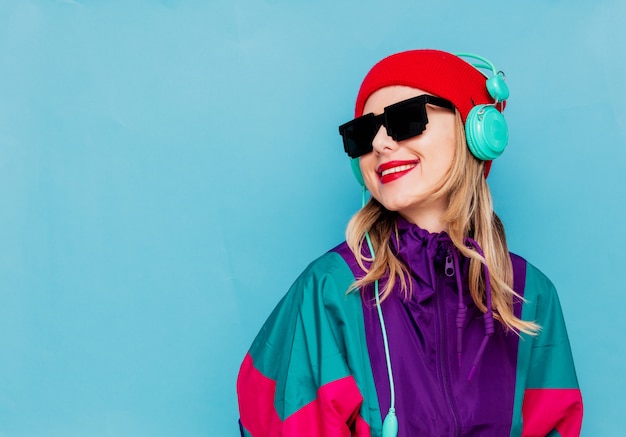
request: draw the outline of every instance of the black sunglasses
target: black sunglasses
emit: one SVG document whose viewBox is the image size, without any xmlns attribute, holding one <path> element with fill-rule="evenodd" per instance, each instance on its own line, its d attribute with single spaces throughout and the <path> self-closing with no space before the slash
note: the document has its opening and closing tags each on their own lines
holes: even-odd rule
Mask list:
<svg viewBox="0 0 626 437">
<path fill-rule="evenodd" d="M 448 100 L 434 96 L 425 94 L 384 107 L 384 113 L 376 116 L 372 113 L 364 115 L 344 124 L 339 127 L 339 132 L 343 139 L 345 152 L 352 158 L 357 158 L 373 151 L 372 142 L 382 124 L 386 127 L 387 134 L 397 141 L 405 140 L 421 134 L 425 129 L 428 122 L 425 104 L 431 104 L 454 111 L 454 105 Z"/>
</svg>

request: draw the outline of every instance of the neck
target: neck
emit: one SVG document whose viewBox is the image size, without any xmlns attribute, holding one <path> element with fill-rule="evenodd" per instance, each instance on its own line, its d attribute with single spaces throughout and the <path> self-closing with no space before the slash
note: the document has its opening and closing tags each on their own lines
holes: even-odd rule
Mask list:
<svg viewBox="0 0 626 437">
<path fill-rule="evenodd" d="M 431 233 L 439 233 L 443 231 L 448 232 L 448 224 L 442 219 L 447 208 L 447 201 L 444 202 L 434 202 L 426 208 L 422 206 L 422 207 L 412 211 L 399 211 L 400 214 L 408 221 Z"/>
</svg>

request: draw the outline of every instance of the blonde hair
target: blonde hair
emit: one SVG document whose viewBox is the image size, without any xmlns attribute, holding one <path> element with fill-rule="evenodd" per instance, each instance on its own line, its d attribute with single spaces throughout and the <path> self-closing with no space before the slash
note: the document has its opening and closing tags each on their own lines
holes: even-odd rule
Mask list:
<svg viewBox="0 0 626 437">
<path fill-rule="evenodd" d="M 449 196 L 448 208 L 441 219 L 448 225 L 448 234 L 452 242 L 461 254 L 470 259 L 469 276 L 469 288 L 473 301 L 481 311 L 486 312 L 485 297 L 486 287 L 482 264 L 487 266 L 490 276 L 494 317 L 501 322 L 506 329 L 533 335 L 541 328 L 533 322 L 521 320 L 514 315 L 513 306 L 514 299 L 523 300 L 521 296 L 513 290 L 513 269 L 507 246 L 503 224 L 493 210 L 491 194 L 483 174 L 485 163 L 474 157 L 467 147 L 463 122 L 457 110 L 456 115 L 456 148 L 452 165 L 432 194 L 433 198 Z M 346 231 L 346 241 L 366 275 L 354 283 L 350 290 L 360 289 L 384 277 L 386 281 L 380 296 L 381 302 L 389 296 L 398 281 L 405 297 L 412 292 L 407 267 L 392 253 L 390 241 L 393 232 L 397 238 L 396 212 L 389 211 L 373 197 L 365 206 L 352 217 Z M 364 255 L 360 250 L 366 242 L 366 232 L 369 236 L 375 253 L 375 258 Z M 465 238 L 471 235 L 484 252 L 484 257 L 465 245 Z M 365 263 L 371 263 L 368 269 Z"/>
</svg>

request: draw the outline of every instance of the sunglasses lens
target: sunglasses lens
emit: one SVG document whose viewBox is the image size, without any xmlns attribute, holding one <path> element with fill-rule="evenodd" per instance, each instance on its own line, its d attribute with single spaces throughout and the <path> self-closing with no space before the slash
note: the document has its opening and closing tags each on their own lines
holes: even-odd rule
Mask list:
<svg viewBox="0 0 626 437">
<path fill-rule="evenodd" d="M 412 99 L 408 101 L 386 108 L 385 112 L 386 118 L 386 123 L 389 135 L 397 141 L 405 140 L 421 134 L 425 129 L 428 121 L 424 102 Z"/>
<path fill-rule="evenodd" d="M 351 121 L 339 127 L 339 129 L 344 141 L 344 148 L 346 153 L 352 158 L 356 158 L 366 154 L 372 151 L 372 141 L 376 133 L 376 124 L 373 114 L 369 114 Z"/>
</svg>

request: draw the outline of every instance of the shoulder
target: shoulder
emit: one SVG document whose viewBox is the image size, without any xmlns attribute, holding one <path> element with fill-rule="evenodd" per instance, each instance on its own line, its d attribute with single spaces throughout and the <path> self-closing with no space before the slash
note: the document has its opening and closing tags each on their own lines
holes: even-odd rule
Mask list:
<svg viewBox="0 0 626 437">
<path fill-rule="evenodd" d="M 548 295 L 556 293 L 554 285 L 550 279 L 537 267 L 522 257 L 514 253 L 510 253 L 513 266 L 514 276 L 516 286 L 514 287 L 517 292 L 523 291 L 522 295 L 527 299 L 533 299 L 533 297 L 543 295 Z M 518 282 L 523 282 L 520 289 L 522 290 L 518 290 Z"/>
<path fill-rule="evenodd" d="M 294 343 L 299 332 L 307 332 L 311 342 L 310 334 L 317 338 L 326 331 L 334 332 L 337 326 L 348 324 L 347 320 L 355 320 L 361 310 L 361 298 L 359 293 L 354 292 L 348 293 L 354 279 L 350 269 L 341 255 L 331 250 L 311 262 L 297 278 L 269 316 L 255 340 L 250 351 L 254 359 L 271 345 L 282 345 L 286 348 Z M 283 356 L 288 352 L 284 350 L 276 353 Z"/>
<path fill-rule="evenodd" d="M 351 260 L 354 259 L 345 242 L 330 250 L 311 262 L 305 269 L 299 277 L 297 281 L 316 281 L 323 280 L 335 284 L 342 284 L 347 282 L 349 286 L 355 279 L 350 267 Z"/>
<path fill-rule="evenodd" d="M 559 297 L 556 288 L 551 280 L 537 267 L 520 256 L 512 254 L 511 257 L 514 267 L 514 280 L 516 284 L 522 280 L 515 277 L 516 274 L 523 269 L 524 273 L 523 278 L 523 291 L 521 294 L 516 286 L 516 291 L 523 297 L 522 312 L 522 319 L 527 320 L 532 320 L 536 322 L 545 329 L 546 324 L 551 324 L 554 319 L 562 319 L 562 314 Z"/>
<path fill-rule="evenodd" d="M 311 262 L 296 279 L 281 302 L 284 306 L 287 302 L 291 305 L 302 305 L 307 303 L 322 304 L 334 301 L 344 300 L 346 294 L 355 279 L 346 256 L 347 245 L 342 243 Z"/>
</svg>

